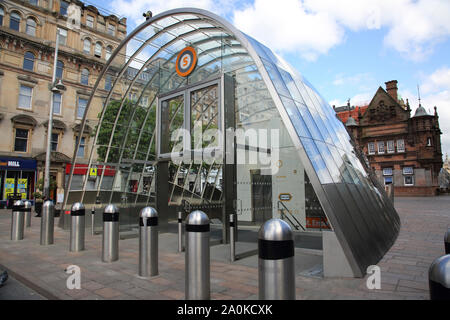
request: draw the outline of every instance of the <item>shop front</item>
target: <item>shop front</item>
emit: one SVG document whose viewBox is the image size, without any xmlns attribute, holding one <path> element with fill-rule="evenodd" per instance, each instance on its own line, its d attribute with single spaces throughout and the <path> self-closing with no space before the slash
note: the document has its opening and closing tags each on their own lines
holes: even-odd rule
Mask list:
<svg viewBox="0 0 450 320">
<path fill-rule="evenodd" d="M 16 198 L 32 200 L 36 182 L 36 160 L 19 158 L 6 158 L 0 158 L 0 208 L 5 208 L 8 204 L 8 200 L 10 201 Z"/>
</svg>

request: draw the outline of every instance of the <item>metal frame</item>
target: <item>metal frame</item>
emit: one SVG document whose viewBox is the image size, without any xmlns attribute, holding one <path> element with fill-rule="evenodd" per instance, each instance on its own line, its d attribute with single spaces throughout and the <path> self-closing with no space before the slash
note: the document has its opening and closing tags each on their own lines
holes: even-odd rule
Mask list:
<svg viewBox="0 0 450 320">
<path fill-rule="evenodd" d="M 192 14 L 203 17 L 218 28 L 234 36 L 246 51 L 253 61 L 270 94 L 296 150 L 319 200 L 340 243 L 353 272 L 357 277 L 365 274 L 366 262 L 362 260 L 354 250 L 354 244 L 341 228 L 341 224 L 346 222 L 338 218 L 348 214 L 350 209 L 343 203 L 333 200 L 333 196 L 346 197 L 338 189 L 338 185 L 322 185 L 284 106 L 280 96 L 265 67 L 261 58 L 251 43 L 250 39 L 242 33 L 226 20 L 214 14 L 204 10 L 192 8 L 182 8 L 167 11 L 152 17 L 139 26 L 125 38 L 111 56 L 106 66 L 100 73 L 86 107 L 85 113 L 82 120 L 81 132 L 83 132 L 91 102 L 101 80 L 109 68 L 110 64 L 124 46 L 140 32 L 157 21 L 166 17 L 187 14 Z M 64 206 L 67 206 L 67 195 L 69 191 L 76 162 L 76 156 L 79 146 L 79 141 L 74 151 L 70 176 L 67 185 Z M 383 209 L 390 206 L 384 200 L 370 194 L 372 200 L 379 203 Z M 385 241 L 392 241 L 399 231 L 394 228 L 393 233 L 387 234 L 390 238 Z M 123 68 L 120 75 L 114 83 L 113 89 L 117 82 L 132 59 L 130 59 Z M 377 185 L 372 186 L 373 182 L 369 181 L 369 186 L 372 191 L 377 191 Z M 382 217 L 386 215 L 383 211 L 380 216 L 384 223 L 391 221 Z M 158 36 L 154 35 L 144 43 L 150 43 Z M 88 169 L 92 165 L 92 147 Z M 108 94 L 107 102 L 112 94 L 112 89 Z M 106 107 L 102 111 L 101 119 L 103 119 Z M 345 192 L 350 192 L 350 188 L 344 187 Z M 242 55 L 242 53 L 234 53 L 230 55 Z M 94 146 L 98 136 L 97 129 Z M 163 29 L 156 34 L 167 31 Z M 137 56 L 139 49 L 132 57 Z M 168 45 L 158 48 L 161 50 Z M 190 24 L 187 19 L 185 23 Z M 148 65 L 149 60 L 144 65 Z M 85 189 L 84 185 L 83 194 Z"/>
</svg>

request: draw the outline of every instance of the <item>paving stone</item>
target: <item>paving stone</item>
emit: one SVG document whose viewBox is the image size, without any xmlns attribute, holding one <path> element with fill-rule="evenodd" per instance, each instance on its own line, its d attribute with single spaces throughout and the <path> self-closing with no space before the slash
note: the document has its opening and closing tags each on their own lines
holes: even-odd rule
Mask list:
<svg viewBox="0 0 450 320">
<path fill-rule="evenodd" d="M 106 299 L 108 299 L 113 298 L 122 294 L 121 292 L 111 288 L 103 288 L 101 289 L 95 290 L 94 293 Z"/>
</svg>

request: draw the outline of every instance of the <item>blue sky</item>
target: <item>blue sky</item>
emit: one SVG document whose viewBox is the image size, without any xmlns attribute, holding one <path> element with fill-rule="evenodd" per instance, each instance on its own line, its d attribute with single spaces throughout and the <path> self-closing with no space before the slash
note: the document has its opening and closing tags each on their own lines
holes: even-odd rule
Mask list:
<svg viewBox="0 0 450 320">
<path fill-rule="evenodd" d="M 220 15 L 282 56 L 308 79 L 332 105 L 344 105 L 349 98 L 352 105 L 359 105 L 370 100 L 379 86 L 385 87 L 385 81 L 398 80 L 399 93 L 404 99 L 408 98 L 413 112 L 418 107 L 417 88 L 419 84 L 423 107 L 432 111 L 434 106 L 438 107 L 442 134 L 443 154 L 450 153 L 450 0 L 366 0 L 362 1 L 346 0 L 245 0 L 221 0 L 90 0 L 84 2 L 106 10 L 121 17 L 127 17 L 128 32 L 143 21 L 142 12 L 150 10 L 155 14 L 171 9 L 182 7 L 196 7 L 206 9 Z"/>
</svg>

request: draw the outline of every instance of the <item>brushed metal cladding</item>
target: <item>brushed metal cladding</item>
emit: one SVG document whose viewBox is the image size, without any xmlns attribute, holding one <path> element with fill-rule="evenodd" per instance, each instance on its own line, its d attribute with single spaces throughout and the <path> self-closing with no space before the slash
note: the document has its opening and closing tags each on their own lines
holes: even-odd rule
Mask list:
<svg viewBox="0 0 450 320">
<path fill-rule="evenodd" d="M 128 93 L 139 75 L 155 60 L 161 58 L 157 55 L 169 47 L 175 48 L 172 57 L 193 39 L 199 43 L 211 42 L 212 47 L 199 54 L 199 57 L 223 46 L 222 42 L 218 41 L 217 34 L 224 39 L 236 41 L 240 51 L 228 55 L 228 57 L 245 56 L 254 64 L 272 100 L 295 147 L 316 194 L 350 265 L 356 276 L 364 276 L 367 266 L 377 263 L 395 241 L 400 228 L 400 220 L 393 206 L 380 183 L 370 174 L 364 161 L 354 149 L 344 124 L 337 118 L 333 109 L 303 76 L 291 66 L 265 46 L 237 29 L 225 19 L 205 10 L 193 8 L 181 8 L 164 12 L 154 16 L 141 24 L 127 36 L 113 53 L 97 80 L 87 104 L 80 128 L 83 132 L 86 122 L 86 116 L 102 79 L 111 67 L 115 56 L 138 36 L 146 40 L 132 55 L 119 72 L 122 75 L 133 60 L 146 45 L 153 46 L 156 51 L 143 65 L 125 92 Z M 86 177 L 81 190 L 71 190 L 73 171 L 77 161 L 78 142 L 75 149 L 69 178 L 64 203 L 66 208 L 70 193 L 72 198 L 81 191 L 82 200 L 86 191 Z M 87 170 L 94 165 L 94 148 L 91 148 Z M 157 180 L 157 190 L 166 194 L 162 188 L 167 187 L 167 182 Z M 104 104 L 99 122 L 103 121 L 107 106 Z M 146 32 L 146 28 L 158 30 L 150 37 Z M 152 78 L 148 81 L 155 81 L 155 86 L 159 88 L 159 77 Z M 116 83 L 120 77 L 116 79 L 107 99 L 109 101 Z M 148 148 L 145 162 L 150 163 L 149 155 L 151 144 Z M 215 60 L 199 64 L 197 68 L 202 68 Z M 185 30 L 175 33 L 176 29 L 184 24 Z M 93 142 L 95 146 L 99 132 L 99 125 Z M 100 195 L 101 182 L 97 188 L 97 196 Z M 107 155 L 111 148 L 111 139 L 107 149 Z M 158 208 L 163 208 L 163 203 L 157 203 Z M 148 202 L 151 197 L 149 192 L 146 196 Z M 167 215 L 161 215 L 161 219 L 167 219 Z M 174 22 L 165 25 L 168 19 Z M 227 74 L 230 69 L 220 71 Z M 161 41 L 166 35 L 169 40 Z M 224 114 L 230 114 L 229 110 L 225 110 Z M 102 171 L 101 180 L 106 171 Z M 201 38 L 196 38 L 201 31 Z M 151 112 L 149 107 L 146 117 Z M 219 55 L 216 59 L 224 58 Z M 181 82 L 179 86 L 186 85 Z"/>
</svg>

